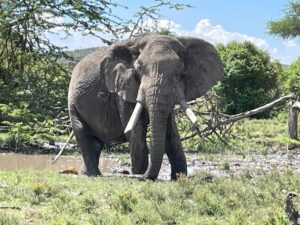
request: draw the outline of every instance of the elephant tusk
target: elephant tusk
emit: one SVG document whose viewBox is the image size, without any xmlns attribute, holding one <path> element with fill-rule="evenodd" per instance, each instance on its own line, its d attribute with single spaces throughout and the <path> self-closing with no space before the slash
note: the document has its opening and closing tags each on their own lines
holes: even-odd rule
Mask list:
<svg viewBox="0 0 300 225">
<path fill-rule="evenodd" d="M 142 111 L 143 107 L 141 103 L 139 102 L 137 102 L 137 103 L 132 114 L 126 127 L 124 133 L 126 133 L 132 130 L 136 124 Z"/>
<path fill-rule="evenodd" d="M 197 122 L 197 118 L 195 114 L 193 113 L 192 109 L 188 106 L 187 102 L 183 99 L 182 99 L 179 104 L 180 104 L 183 109 L 185 112 L 187 116 L 192 123 L 193 124 L 195 124 Z"/>
</svg>

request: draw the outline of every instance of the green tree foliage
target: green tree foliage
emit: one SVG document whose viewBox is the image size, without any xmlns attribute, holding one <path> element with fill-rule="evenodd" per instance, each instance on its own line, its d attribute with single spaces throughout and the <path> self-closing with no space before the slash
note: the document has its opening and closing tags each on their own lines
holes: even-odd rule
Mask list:
<svg viewBox="0 0 300 225">
<path fill-rule="evenodd" d="M 279 79 L 282 71 L 280 64 L 271 62 L 268 53 L 259 49 L 249 42 L 240 43 L 238 42 L 232 42 L 225 46 L 223 45 L 218 45 L 217 48 L 224 66 L 224 78 L 216 89 L 216 91 L 220 98 L 220 106 L 227 114 L 234 114 L 250 110 L 265 104 L 275 99 L 279 95 L 280 91 Z"/>
<path fill-rule="evenodd" d="M 285 77 L 286 81 L 285 83 L 285 87 L 287 91 L 292 92 L 300 93 L 300 57 L 298 57 L 297 60 L 288 67 L 286 68 L 285 73 Z"/>
<path fill-rule="evenodd" d="M 55 32 L 59 30 L 67 36 L 74 30 L 80 30 L 90 33 L 98 32 L 115 34 L 119 28 L 118 23 L 114 16 L 110 13 L 111 8 L 117 6 L 107 1 L 70 1 L 58 0 L 54 1 L 50 0 L 42 1 L 36 0 L 20 1 L 2 0 L 0 4 L 0 119 L 0 125 L 5 125 L 9 127 L 9 137 L 6 141 L 6 144 L 17 147 L 29 144 L 37 144 L 40 139 L 53 141 L 55 136 L 61 134 L 65 128 L 63 122 L 67 120 L 66 99 L 70 72 L 70 68 L 57 61 L 63 57 L 68 58 L 63 48 L 56 46 L 49 41 L 46 34 Z"/>
<path fill-rule="evenodd" d="M 300 36 L 300 1 L 290 1 L 287 6 L 285 10 L 284 16 L 282 19 L 275 21 L 270 21 L 268 24 L 269 33 L 274 35 L 278 35 L 284 38 L 294 38 L 298 36 Z"/>
</svg>

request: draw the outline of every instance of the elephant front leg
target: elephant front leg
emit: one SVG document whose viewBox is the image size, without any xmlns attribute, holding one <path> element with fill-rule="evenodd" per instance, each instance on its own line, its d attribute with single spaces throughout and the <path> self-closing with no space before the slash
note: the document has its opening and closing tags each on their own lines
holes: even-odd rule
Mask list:
<svg viewBox="0 0 300 225">
<path fill-rule="evenodd" d="M 129 142 L 130 152 L 131 153 L 132 171 L 133 174 L 144 174 L 148 167 L 148 150 L 146 142 L 147 122 L 147 117 L 144 112 L 143 110 L 135 126 L 131 131 L 126 134 L 126 137 Z M 125 128 L 134 110 L 135 104 L 125 102 L 122 97 L 118 96 L 118 107 L 122 124 L 125 130 Z"/>
<path fill-rule="evenodd" d="M 179 174 L 187 174 L 187 164 L 186 159 L 181 142 L 174 116 L 175 115 L 171 114 L 168 119 L 167 133 L 166 146 L 166 153 L 170 162 L 171 166 L 171 179 L 175 179 L 176 180 Z"/>
<path fill-rule="evenodd" d="M 131 156 L 132 168 L 132 173 L 135 174 L 144 174 L 146 171 L 148 167 L 148 151 L 146 143 L 146 138 L 147 126 L 145 122 L 141 120 L 140 120 L 132 130 L 130 134 L 129 140 L 129 144 Z"/>
</svg>

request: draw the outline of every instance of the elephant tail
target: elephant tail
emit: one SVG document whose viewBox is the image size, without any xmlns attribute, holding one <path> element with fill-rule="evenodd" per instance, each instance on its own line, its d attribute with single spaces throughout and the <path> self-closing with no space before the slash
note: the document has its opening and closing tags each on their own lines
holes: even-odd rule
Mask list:
<svg viewBox="0 0 300 225">
<path fill-rule="evenodd" d="M 67 141 L 63 147 L 61 149 L 57 155 L 53 158 L 52 163 L 53 164 L 58 160 L 63 152 L 70 142 L 74 135 L 74 132 L 72 131 Z"/>
</svg>

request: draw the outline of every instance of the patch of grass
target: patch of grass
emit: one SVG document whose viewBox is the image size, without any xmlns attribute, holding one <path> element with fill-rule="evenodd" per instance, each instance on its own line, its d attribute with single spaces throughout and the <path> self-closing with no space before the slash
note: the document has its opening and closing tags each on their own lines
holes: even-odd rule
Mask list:
<svg viewBox="0 0 300 225">
<path fill-rule="evenodd" d="M 278 150 L 282 149 L 286 150 L 287 148 L 296 146 L 300 146 L 300 142 L 292 139 L 288 136 L 287 117 L 285 111 L 277 116 L 271 119 L 248 119 L 240 121 L 233 126 L 233 134 L 240 138 L 234 138 L 230 140 L 229 145 L 230 145 L 229 150 L 236 152 L 236 153 L 241 152 L 253 151 L 264 154 L 265 153 L 271 153 Z"/>
<path fill-rule="evenodd" d="M 20 222 L 20 218 L 12 213 L 10 212 L 1 212 L 0 210 L 0 225 L 17 225 L 21 224 Z"/>
<path fill-rule="evenodd" d="M 217 177 L 207 173 L 199 173 L 193 178 L 182 177 L 176 182 L 142 182 L 132 178 L 112 177 L 100 177 L 94 178 L 69 176 L 51 172 L 31 172 L 27 171 L 15 172 L 8 172 L 0 171 L 0 180 L 7 185 L 0 189 L 0 198 L 1 206 L 18 206 L 22 210 L 12 210 L 0 211 L 0 225 L 23 224 L 29 225 L 34 224 L 53 224 L 57 225 L 90 224 L 196 224 L 218 225 L 229 224 L 263 225 L 274 224 L 285 225 L 289 224 L 284 211 L 284 200 L 288 191 L 300 192 L 300 176 L 291 172 L 278 172 L 274 170 L 259 176 L 251 176 L 246 172 L 237 176 Z M 38 204 L 33 204 L 33 198 L 37 198 Z M 300 199 L 295 199 L 298 208 Z"/>
</svg>

